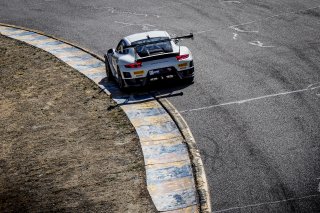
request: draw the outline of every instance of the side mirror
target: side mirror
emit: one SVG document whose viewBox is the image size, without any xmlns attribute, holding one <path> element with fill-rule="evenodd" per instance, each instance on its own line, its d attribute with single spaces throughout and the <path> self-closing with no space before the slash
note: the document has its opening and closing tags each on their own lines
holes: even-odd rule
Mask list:
<svg viewBox="0 0 320 213">
<path fill-rule="evenodd" d="M 110 49 L 106 52 L 109 54 L 113 53 L 115 51 L 112 49 Z"/>
</svg>

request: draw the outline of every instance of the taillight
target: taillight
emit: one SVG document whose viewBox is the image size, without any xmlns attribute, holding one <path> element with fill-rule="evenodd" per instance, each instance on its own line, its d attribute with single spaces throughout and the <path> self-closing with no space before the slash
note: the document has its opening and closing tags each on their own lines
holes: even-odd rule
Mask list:
<svg viewBox="0 0 320 213">
<path fill-rule="evenodd" d="M 189 57 L 189 54 L 182 54 L 184 55 L 180 55 L 176 56 L 176 59 L 179 61 L 185 59 Z"/>
<path fill-rule="evenodd" d="M 128 64 L 126 64 L 125 67 L 128 68 L 138 68 L 142 66 L 142 62 L 139 61 L 134 63 Z"/>
</svg>

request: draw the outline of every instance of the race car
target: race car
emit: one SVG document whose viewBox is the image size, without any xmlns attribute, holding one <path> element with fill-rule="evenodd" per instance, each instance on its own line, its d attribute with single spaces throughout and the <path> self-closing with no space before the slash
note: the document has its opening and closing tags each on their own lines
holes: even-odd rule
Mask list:
<svg viewBox="0 0 320 213">
<path fill-rule="evenodd" d="M 165 31 L 150 31 L 127 36 L 121 39 L 115 50 L 110 48 L 104 56 L 105 59 L 106 73 L 109 80 L 113 79 L 117 82 L 120 89 L 123 89 L 128 87 L 143 86 L 153 81 L 170 78 L 175 78 L 192 83 L 194 79 L 194 67 L 192 54 L 187 47 L 178 45 L 179 41 L 186 38 L 193 38 L 193 34 L 173 38 Z"/>
</svg>

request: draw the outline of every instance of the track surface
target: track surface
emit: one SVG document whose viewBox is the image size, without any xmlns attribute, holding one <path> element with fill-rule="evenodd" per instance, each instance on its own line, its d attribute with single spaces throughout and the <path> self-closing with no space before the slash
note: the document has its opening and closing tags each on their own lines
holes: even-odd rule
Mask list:
<svg viewBox="0 0 320 213">
<path fill-rule="evenodd" d="M 195 83 L 187 87 L 171 87 L 168 91 L 180 89 L 184 91 L 184 96 L 169 99 L 185 117 L 198 143 L 204 163 L 211 191 L 212 207 L 214 212 L 320 212 L 320 206 L 320 76 L 320 0 L 282 0 L 196 1 L 169 1 L 143 0 L 131 1 L 111 0 L 107 1 L 97 0 L 86 1 L 74 0 L 19 0 L 0 0 L 0 22 L 19 25 L 39 30 L 77 43 L 92 50 L 101 55 L 110 48 L 114 47 L 121 37 L 136 32 L 160 29 L 178 35 L 194 32 L 196 40 L 182 42 L 192 50 L 195 60 L 197 74 Z"/>
</svg>

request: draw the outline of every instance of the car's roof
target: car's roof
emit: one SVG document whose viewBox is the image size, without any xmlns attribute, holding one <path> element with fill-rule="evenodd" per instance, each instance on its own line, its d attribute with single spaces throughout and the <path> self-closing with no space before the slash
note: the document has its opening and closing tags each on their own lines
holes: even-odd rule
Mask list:
<svg viewBox="0 0 320 213">
<path fill-rule="evenodd" d="M 130 43 L 129 45 L 133 42 L 145 39 L 147 39 L 147 36 L 151 37 L 149 38 L 162 37 L 170 37 L 168 33 L 165 31 L 151 31 L 147 32 L 133 34 L 125 37 L 123 38 L 128 41 Z"/>
</svg>

